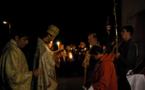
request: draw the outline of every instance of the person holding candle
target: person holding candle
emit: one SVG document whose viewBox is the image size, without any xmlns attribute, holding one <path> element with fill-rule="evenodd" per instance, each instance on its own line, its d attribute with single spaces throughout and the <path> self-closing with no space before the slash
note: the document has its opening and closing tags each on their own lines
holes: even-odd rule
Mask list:
<svg viewBox="0 0 145 90">
<path fill-rule="evenodd" d="M 78 74 L 80 76 L 84 75 L 83 74 L 83 70 L 84 72 L 83 68 L 84 69 L 82 66 L 82 64 L 85 58 L 86 52 L 88 51 L 86 45 L 86 43 L 82 41 L 80 43 L 80 47 L 79 47 L 77 52 L 78 52 L 77 66 Z"/>
<path fill-rule="evenodd" d="M 66 58 L 67 54 L 65 49 L 64 48 L 64 44 L 61 44 L 60 47 L 61 50 L 63 50 L 60 55 L 60 67 L 58 68 L 56 68 L 57 76 L 62 77 L 66 75 Z M 63 72 L 63 73 L 62 74 L 62 72 Z"/>
<path fill-rule="evenodd" d="M 56 77 L 55 66 L 58 59 L 59 61 L 59 58 L 57 54 L 56 54 L 52 51 L 50 49 L 47 44 L 54 40 L 54 39 L 59 33 L 59 28 L 54 25 L 50 25 L 49 27 L 44 29 L 44 31 L 41 30 L 41 32 L 42 32 L 38 38 L 37 46 L 36 49 L 34 59 L 33 65 L 33 69 L 36 69 L 38 67 L 43 69 L 44 71 L 41 75 L 36 78 L 35 79 L 33 82 L 34 90 L 55 90 L 57 86 Z"/>
<path fill-rule="evenodd" d="M 66 59 L 66 64 L 67 76 L 70 77 L 72 76 L 72 71 L 74 68 L 74 60 L 72 51 L 69 44 L 68 46 L 67 44 L 66 49 L 67 56 Z"/>
</svg>

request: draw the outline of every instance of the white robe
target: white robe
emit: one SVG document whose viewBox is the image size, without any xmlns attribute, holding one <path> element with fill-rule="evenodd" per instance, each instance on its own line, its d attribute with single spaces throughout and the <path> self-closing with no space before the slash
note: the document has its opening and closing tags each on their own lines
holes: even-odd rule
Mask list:
<svg viewBox="0 0 145 90">
<path fill-rule="evenodd" d="M 32 71 L 29 71 L 28 65 L 24 54 L 13 39 L 11 39 L 10 42 L 7 43 L 2 52 L 2 54 L 0 58 L 0 77 L 2 81 L 2 85 L 1 83 L 0 86 L 1 90 L 29 90 L 31 89 L 31 83 L 33 74 Z"/>
<path fill-rule="evenodd" d="M 54 56 L 53 52 L 49 49 L 47 45 L 42 39 L 38 38 L 38 41 L 36 50 L 34 58 L 33 69 L 40 68 L 44 69 L 43 70 L 43 71 L 42 75 L 38 76 L 34 81 L 35 85 L 34 83 L 34 87 L 37 89 L 35 90 L 54 90 L 56 87 L 57 86 L 55 82 L 55 65 Z M 49 88 L 48 86 L 50 83 L 51 81 L 51 85 Z M 54 83 L 53 81 L 54 79 Z"/>
</svg>

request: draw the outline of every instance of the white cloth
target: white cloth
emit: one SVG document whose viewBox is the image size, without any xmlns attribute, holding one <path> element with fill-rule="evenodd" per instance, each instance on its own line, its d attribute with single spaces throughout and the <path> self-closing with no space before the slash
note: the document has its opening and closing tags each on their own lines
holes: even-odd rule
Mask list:
<svg viewBox="0 0 145 90">
<path fill-rule="evenodd" d="M 88 90 L 94 90 L 93 85 L 92 87 L 92 84 Z"/>
<path fill-rule="evenodd" d="M 17 46 L 17 43 L 12 39 L 9 41 Z"/>
<path fill-rule="evenodd" d="M 126 76 L 129 83 L 131 87 L 131 90 L 145 90 L 145 78 L 144 74 L 136 74 L 132 75 Z"/>
<path fill-rule="evenodd" d="M 133 73 L 133 71 L 132 70 L 128 70 L 127 74 L 125 75 L 132 75 Z"/>
<path fill-rule="evenodd" d="M 81 87 L 85 90 L 86 90 L 88 89 L 84 86 Z"/>
<path fill-rule="evenodd" d="M 93 86 L 91 85 L 89 89 L 88 89 L 84 86 L 82 86 L 84 90 L 94 90 Z"/>
</svg>

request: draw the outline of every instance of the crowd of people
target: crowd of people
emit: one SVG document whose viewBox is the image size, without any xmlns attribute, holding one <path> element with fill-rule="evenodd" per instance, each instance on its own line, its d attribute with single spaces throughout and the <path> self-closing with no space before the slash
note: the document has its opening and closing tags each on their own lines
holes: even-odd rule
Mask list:
<svg viewBox="0 0 145 90">
<path fill-rule="evenodd" d="M 88 42 L 91 47 L 86 47 L 86 43 L 81 41 L 78 47 L 72 44 L 65 47 L 62 43 L 59 50 L 55 51 L 52 43 L 55 38 L 59 33 L 59 29 L 56 25 L 51 25 L 43 32 L 41 32 L 37 39 L 37 43 L 33 60 L 33 70 L 30 71 L 25 55 L 21 49 L 25 47 L 26 43 L 27 45 L 29 36 L 26 33 L 24 28 L 19 28 L 15 29 L 12 33 L 11 39 L 6 45 L 1 52 L 0 61 L 0 88 L 3 90 L 56 90 L 58 84 L 57 80 L 57 76 L 60 77 L 82 76 L 86 76 L 85 78 L 84 85 L 82 85 L 84 90 L 131 90 L 130 86 L 126 78 L 127 72 L 135 67 L 136 63 L 136 50 L 135 43 L 131 39 L 133 32 L 133 26 L 124 26 L 121 31 L 122 41 L 118 44 L 119 46 L 115 46 L 107 47 L 106 48 L 100 45 L 97 39 L 97 33 L 92 33 L 88 35 Z M 118 52 L 115 51 L 118 47 Z M 110 49 L 112 47 L 113 51 Z M 107 51 L 105 50 L 110 50 L 109 52 Z"/>
<path fill-rule="evenodd" d="M 80 44 L 79 46 L 78 44 L 78 49 L 75 44 L 66 45 L 66 47 L 64 47 L 64 44 L 61 44 L 60 46 L 61 48 L 59 49 L 65 49 L 63 50 L 65 51 L 61 52 L 60 63 L 60 67 L 58 68 L 56 68 L 57 76 L 62 77 L 60 76 L 70 77 L 83 76 L 84 72 L 82 64 L 85 57 L 87 50 L 88 52 L 88 47 L 87 47 L 85 42 L 81 41 Z"/>
</svg>

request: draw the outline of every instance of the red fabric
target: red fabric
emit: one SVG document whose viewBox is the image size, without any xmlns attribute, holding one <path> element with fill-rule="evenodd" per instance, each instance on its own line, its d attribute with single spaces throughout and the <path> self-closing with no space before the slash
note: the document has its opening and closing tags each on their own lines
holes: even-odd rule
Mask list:
<svg viewBox="0 0 145 90">
<path fill-rule="evenodd" d="M 93 86 L 94 90 L 117 90 L 117 78 L 115 69 L 113 61 L 114 61 L 114 59 L 115 55 L 112 53 L 108 54 L 104 54 L 103 58 L 102 56 L 100 60 L 100 65 L 98 66 L 96 71 L 94 80 L 93 81 Z"/>
</svg>

